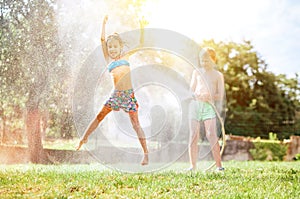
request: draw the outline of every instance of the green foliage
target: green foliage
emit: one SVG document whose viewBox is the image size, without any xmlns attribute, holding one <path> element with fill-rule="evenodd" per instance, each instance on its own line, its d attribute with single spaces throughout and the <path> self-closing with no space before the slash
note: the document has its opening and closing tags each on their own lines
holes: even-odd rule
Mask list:
<svg viewBox="0 0 300 199">
<path fill-rule="evenodd" d="M 169 171 L 165 171 L 152 173 L 140 173 L 134 174 L 112 171 L 103 166 L 98 164 L 84 165 L 22 165 L 8 166 L 0 165 L 0 185 L 1 198 L 150 198 L 238 198 L 298 198 L 300 194 L 299 183 L 300 162 L 254 162 L 231 162 L 225 163 L 226 169 L 224 173 L 210 173 L 196 172 L 192 174 L 189 172 L 180 172 L 189 164 L 176 164 L 171 167 Z"/>
<path fill-rule="evenodd" d="M 295 155 L 295 160 L 300 161 L 300 153 L 298 154 Z"/>
<path fill-rule="evenodd" d="M 282 161 L 284 157 L 286 154 L 287 149 L 287 145 L 280 142 L 253 142 L 253 143 L 255 147 L 254 149 L 250 149 L 250 152 L 254 160 L 266 161 Z"/>
<path fill-rule="evenodd" d="M 225 85 L 227 100 L 227 104 L 226 121 L 225 125 L 226 131 L 232 134 L 255 137 L 269 138 L 267 132 L 272 132 L 276 133 L 279 139 L 287 138 L 291 135 L 300 133 L 299 122 L 300 117 L 297 113 L 297 107 L 300 107 L 299 95 L 300 89 L 300 80 L 297 74 L 294 78 L 287 78 L 286 75 L 276 75 L 268 70 L 266 61 L 255 51 L 251 41 L 243 41 L 242 43 L 228 42 L 216 42 L 213 40 L 203 41 L 203 46 L 210 46 L 216 49 L 218 69 L 224 74 L 225 80 Z"/>
<path fill-rule="evenodd" d="M 109 15 L 114 17 L 118 17 L 119 22 L 122 24 L 135 28 L 139 27 L 139 21 L 138 17 L 140 17 L 143 15 L 142 10 L 143 4 L 148 0 L 125 0 L 121 1 L 117 0 L 105 0 L 106 5 L 109 7 Z"/>
<path fill-rule="evenodd" d="M 33 109 L 39 109 L 41 118 L 47 115 L 47 123 L 49 122 L 50 131 L 55 129 L 56 133 L 65 137 L 70 137 L 74 135 L 72 123 L 70 96 L 68 91 L 71 84 L 70 77 L 70 68 L 66 63 L 66 57 L 59 40 L 57 24 L 54 11 L 55 5 L 53 1 L 34 0 L 28 1 L 23 0 L 21 1 L 4 1 L 1 5 L 1 28 L 0 32 L 1 42 L 0 81 L 1 88 L 0 91 L 0 118 L 3 122 L 3 128 L 8 128 L 7 132 L 12 131 L 17 128 L 25 129 L 26 113 Z M 52 116 L 57 118 L 54 128 L 51 124 Z"/>
<path fill-rule="evenodd" d="M 270 132 L 269 133 L 269 140 L 274 141 L 278 140 L 277 135 L 276 133 Z"/>
</svg>

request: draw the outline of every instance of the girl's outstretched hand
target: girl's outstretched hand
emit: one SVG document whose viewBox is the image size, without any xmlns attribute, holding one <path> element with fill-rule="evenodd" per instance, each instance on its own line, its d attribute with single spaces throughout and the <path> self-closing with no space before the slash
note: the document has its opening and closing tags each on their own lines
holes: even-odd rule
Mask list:
<svg viewBox="0 0 300 199">
<path fill-rule="evenodd" d="M 142 16 L 139 20 L 140 28 L 142 29 L 147 25 L 150 23 L 145 19 L 144 15 L 143 18 Z"/>
<path fill-rule="evenodd" d="M 108 20 L 108 15 L 105 15 L 103 22 L 103 24 L 106 24 Z"/>
</svg>

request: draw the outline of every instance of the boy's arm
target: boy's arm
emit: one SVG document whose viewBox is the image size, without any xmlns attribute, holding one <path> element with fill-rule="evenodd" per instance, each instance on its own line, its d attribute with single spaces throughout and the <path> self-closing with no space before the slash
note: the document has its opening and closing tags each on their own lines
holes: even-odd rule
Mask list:
<svg viewBox="0 0 300 199">
<path fill-rule="evenodd" d="M 105 60 L 107 61 L 105 62 L 108 62 L 108 58 L 109 58 L 107 50 L 107 47 L 105 39 L 105 29 L 106 23 L 108 19 L 108 18 L 107 14 L 104 18 L 102 26 L 101 41 L 102 48 Z"/>
<path fill-rule="evenodd" d="M 223 74 L 221 72 L 218 78 L 217 85 L 217 91 L 214 97 L 214 100 L 217 101 L 223 100 L 225 90 L 225 86 Z"/>
<path fill-rule="evenodd" d="M 195 73 L 197 73 L 195 69 L 192 74 L 192 76 L 190 84 L 190 89 L 194 94 L 196 87 L 196 82 L 197 84 L 196 77 L 197 74 Z"/>
</svg>

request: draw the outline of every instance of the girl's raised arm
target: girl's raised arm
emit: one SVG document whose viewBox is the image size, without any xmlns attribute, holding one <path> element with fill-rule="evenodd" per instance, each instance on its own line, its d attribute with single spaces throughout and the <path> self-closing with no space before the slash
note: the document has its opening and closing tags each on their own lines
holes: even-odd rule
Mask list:
<svg viewBox="0 0 300 199">
<path fill-rule="evenodd" d="M 140 41 L 139 45 L 141 48 L 144 44 L 144 28 L 147 24 L 148 26 L 148 23 L 143 16 L 139 21 L 140 27 Z"/>
<path fill-rule="evenodd" d="M 109 56 L 108 55 L 106 42 L 105 37 L 105 29 L 106 23 L 108 19 L 108 18 L 107 14 L 104 18 L 102 26 L 101 40 L 102 48 L 105 60 L 106 60 L 107 63 L 109 58 Z"/>
<path fill-rule="evenodd" d="M 225 91 L 225 87 L 224 78 L 223 74 L 219 72 L 219 74 L 217 84 L 217 91 L 214 97 L 214 100 L 219 101 L 223 100 L 224 95 Z"/>
</svg>

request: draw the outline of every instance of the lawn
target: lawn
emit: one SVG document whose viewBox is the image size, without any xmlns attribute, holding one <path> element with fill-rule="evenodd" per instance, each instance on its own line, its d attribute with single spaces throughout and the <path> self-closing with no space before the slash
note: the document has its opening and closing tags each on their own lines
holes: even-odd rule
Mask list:
<svg viewBox="0 0 300 199">
<path fill-rule="evenodd" d="M 281 198 L 299 198 L 300 194 L 300 161 L 294 162 L 257 162 L 253 161 L 243 162 L 232 161 L 223 163 L 226 169 L 223 173 L 197 171 L 192 173 L 183 170 L 188 167 L 188 163 L 177 163 L 163 171 L 151 173 L 122 173 L 111 170 L 99 164 L 81 165 L 34 165 L 30 164 L 16 165 L 0 165 L 0 198 L 74 198 Z"/>
</svg>

